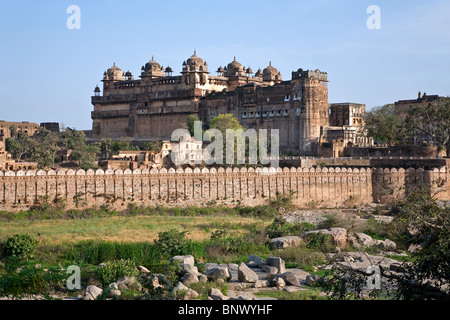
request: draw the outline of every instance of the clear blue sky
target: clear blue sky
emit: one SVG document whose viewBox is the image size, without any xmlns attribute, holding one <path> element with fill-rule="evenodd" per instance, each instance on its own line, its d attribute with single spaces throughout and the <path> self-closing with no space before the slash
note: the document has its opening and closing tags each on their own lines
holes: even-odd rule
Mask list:
<svg viewBox="0 0 450 320">
<path fill-rule="evenodd" d="M 163 66 L 170 65 L 178 75 L 182 64 L 196 49 L 198 55 L 208 61 L 210 72 L 227 64 L 236 56 L 238 61 L 254 70 L 266 67 L 269 62 L 281 71 L 284 80 L 290 80 L 292 71 L 300 68 L 327 71 L 329 79 L 329 102 L 363 102 L 369 108 L 403 99 L 415 98 L 418 91 L 445 96 L 450 95 L 450 1 L 427 1 L 405 0 L 400 1 L 330 0 L 309 1 L 291 0 L 270 1 L 260 0 L 202 1 L 96 0 L 12 1 L 0 0 L 0 58 L 2 69 L 0 80 L 0 121 L 58 122 L 77 129 L 91 129 L 90 100 L 95 85 L 101 85 L 102 73 L 114 63 L 125 71 L 130 70 L 137 79 L 141 68 L 153 56 Z M 81 8 L 81 30 L 70 30 L 66 27 L 67 7 L 73 4 Z M 367 7 L 374 4 L 381 8 L 381 30 L 371 30 L 366 27 Z"/>
</svg>

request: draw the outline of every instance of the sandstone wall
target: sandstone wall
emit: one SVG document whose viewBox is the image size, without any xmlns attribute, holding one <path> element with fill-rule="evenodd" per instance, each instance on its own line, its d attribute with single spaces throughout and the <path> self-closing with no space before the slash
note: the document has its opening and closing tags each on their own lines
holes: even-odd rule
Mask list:
<svg viewBox="0 0 450 320">
<path fill-rule="evenodd" d="M 68 208 L 76 208 L 109 205 L 117 209 L 125 209 L 129 203 L 140 205 L 184 206 L 189 205 L 202 206 L 214 203 L 228 205 L 254 205 L 267 204 L 269 198 L 275 198 L 277 194 L 292 195 L 293 202 L 300 206 L 352 206 L 359 203 L 386 202 L 404 193 L 405 189 L 423 185 L 431 192 L 441 190 L 440 198 L 448 200 L 450 195 L 447 181 L 450 177 L 445 167 L 434 170 L 349 168 L 287 168 L 214 169 L 168 169 L 105 170 L 48 170 L 12 171 L 0 172 L 0 210 L 16 211 L 29 209 L 32 205 L 46 201 L 65 201 Z M 435 186 L 440 180 L 442 185 Z"/>
</svg>

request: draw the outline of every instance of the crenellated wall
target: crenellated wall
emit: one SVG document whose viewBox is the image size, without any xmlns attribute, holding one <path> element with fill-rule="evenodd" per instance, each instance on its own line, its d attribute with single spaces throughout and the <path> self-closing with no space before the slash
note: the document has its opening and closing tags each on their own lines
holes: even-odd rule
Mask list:
<svg viewBox="0 0 450 320">
<path fill-rule="evenodd" d="M 254 205 L 267 204 L 269 199 L 279 194 L 287 195 L 292 192 L 293 202 L 300 206 L 351 206 L 358 203 L 386 202 L 403 195 L 406 189 L 422 186 L 431 192 L 440 191 L 439 197 L 444 200 L 450 200 L 450 195 L 448 183 L 450 177 L 445 167 L 431 170 L 416 169 L 350 168 L 341 167 L 331 168 L 284 168 L 217 169 L 213 168 L 160 169 L 112 170 L 48 170 L 12 171 L 0 172 L 0 210 L 14 211 L 25 210 L 36 204 L 46 201 L 64 200 L 68 208 L 100 206 L 107 204 L 117 209 L 125 209 L 130 202 L 139 205 L 184 206 L 189 205 L 202 206 L 214 203 L 228 205 Z M 437 187 L 438 182 L 444 183 Z"/>
</svg>

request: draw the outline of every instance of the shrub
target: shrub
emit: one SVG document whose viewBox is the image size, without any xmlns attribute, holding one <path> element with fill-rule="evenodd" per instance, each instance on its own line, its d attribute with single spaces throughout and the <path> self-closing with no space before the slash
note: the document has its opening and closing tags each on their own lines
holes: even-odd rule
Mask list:
<svg viewBox="0 0 450 320">
<path fill-rule="evenodd" d="M 283 249 L 277 251 L 277 255 L 286 261 L 286 267 L 298 267 L 306 271 L 312 272 L 315 266 L 325 263 L 325 257 L 323 253 L 310 249 L 303 247 L 295 247 L 291 248 L 287 248 Z"/>
<path fill-rule="evenodd" d="M 45 271 L 41 268 L 36 268 L 28 263 L 19 268 L 4 274 L 0 276 L 0 297 L 7 297 L 15 299 L 21 299 L 21 298 L 39 294 L 46 295 L 57 289 L 63 289 L 64 281 L 67 276 L 59 267 L 49 268 Z"/>
<path fill-rule="evenodd" d="M 315 229 L 315 225 L 308 223 L 288 223 L 285 219 L 281 217 L 277 217 L 266 229 L 269 238 L 273 238 L 286 236 L 293 235 L 301 235 L 309 229 Z"/>
<path fill-rule="evenodd" d="M 3 247 L 3 251 L 4 257 L 8 258 L 12 256 L 15 256 L 21 259 L 25 259 L 32 258 L 38 244 L 38 241 L 34 235 L 26 233 L 27 234 L 16 234 L 8 238 L 6 242 Z"/>
<path fill-rule="evenodd" d="M 97 269 L 97 275 L 98 279 L 103 283 L 101 284 L 107 285 L 114 282 L 118 279 L 126 276 L 130 277 L 131 276 L 137 276 L 138 274 L 135 263 L 130 260 L 119 259 L 121 260 L 115 260 L 107 262 Z"/>
<path fill-rule="evenodd" d="M 162 253 L 166 255 L 172 256 L 179 255 L 184 253 L 188 247 L 189 241 L 185 237 L 188 231 L 179 231 L 175 229 L 171 229 L 171 230 L 163 232 L 158 233 L 158 240 L 153 240 Z"/>
<path fill-rule="evenodd" d="M 314 249 L 326 252 L 330 250 L 333 246 L 332 245 L 332 236 L 329 234 L 327 234 L 319 232 L 316 232 L 309 234 L 306 240 L 306 246 L 311 249 Z"/>
</svg>

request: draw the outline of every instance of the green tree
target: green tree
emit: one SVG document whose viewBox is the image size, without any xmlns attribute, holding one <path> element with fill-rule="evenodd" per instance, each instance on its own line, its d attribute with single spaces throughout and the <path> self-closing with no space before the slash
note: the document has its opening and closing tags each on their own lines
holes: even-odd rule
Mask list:
<svg viewBox="0 0 450 320">
<path fill-rule="evenodd" d="M 70 157 L 71 160 L 78 162 L 79 166 L 84 170 L 97 168 L 98 166 L 96 162 L 96 156 L 100 151 L 100 147 L 98 144 L 86 145 L 87 139 L 83 131 L 68 129 L 64 133 L 65 142 L 64 143 L 68 149 L 72 150 Z"/>
<path fill-rule="evenodd" d="M 114 154 L 118 154 L 120 152 L 118 151 L 129 150 L 139 150 L 139 147 L 135 146 L 133 146 L 125 139 L 127 138 L 122 138 L 121 140 L 117 140 L 112 142 L 111 149 Z"/>
<path fill-rule="evenodd" d="M 408 134 L 411 139 L 417 138 L 421 141 L 427 140 L 428 141 L 435 145 L 445 147 L 448 155 L 450 155 L 450 98 L 441 98 L 429 103 L 420 104 L 409 108 L 405 122 L 405 126 Z"/>
<path fill-rule="evenodd" d="M 5 140 L 5 146 L 6 150 L 12 154 L 13 158 L 20 161 L 25 154 L 30 154 L 32 150 L 34 145 L 34 141 L 28 136 L 28 134 L 22 131 L 18 131 L 16 135 L 10 137 Z"/>
<path fill-rule="evenodd" d="M 223 149 L 224 153 L 223 155 L 224 163 L 227 163 L 226 159 L 226 155 L 227 145 L 233 143 L 234 145 L 234 163 L 237 163 L 237 156 L 238 158 L 237 151 L 237 139 L 233 142 L 227 142 L 227 136 L 226 132 L 228 129 L 235 130 L 242 130 L 242 134 L 245 130 L 244 127 L 240 124 L 238 120 L 231 114 L 220 114 L 220 115 L 211 119 L 210 124 L 210 128 L 219 130 L 221 132 L 223 139 Z M 235 136 L 239 139 L 239 135 Z"/>
<path fill-rule="evenodd" d="M 367 129 L 368 135 L 369 137 L 373 137 L 376 142 L 387 143 L 391 146 L 395 145 L 402 141 L 404 137 L 404 130 L 402 127 L 398 117 L 395 112 L 393 104 L 389 104 L 379 107 L 377 107 L 366 113 L 365 118 L 365 129 Z"/>
<path fill-rule="evenodd" d="M 111 154 L 113 153 L 112 146 L 112 140 L 109 138 L 105 138 L 107 139 L 102 139 L 100 142 L 99 149 L 100 147 L 100 153 L 101 157 L 108 159 L 109 159 Z"/>
<path fill-rule="evenodd" d="M 48 168 L 54 165 L 56 154 L 58 150 L 57 141 L 56 137 L 48 130 L 42 127 L 39 127 L 38 132 L 34 135 L 35 141 L 32 151 L 32 157 L 33 161 L 37 162 L 38 168 L 42 169 L 44 168 Z"/>
<path fill-rule="evenodd" d="M 157 140 L 159 141 L 148 142 L 144 144 L 144 150 L 151 151 L 152 151 L 155 153 L 160 153 L 162 149 L 163 144 L 162 140 Z"/>
<path fill-rule="evenodd" d="M 187 128 L 191 136 L 194 137 L 194 125 L 196 121 L 200 121 L 199 117 L 196 115 L 189 115 L 187 119 Z"/>
</svg>

